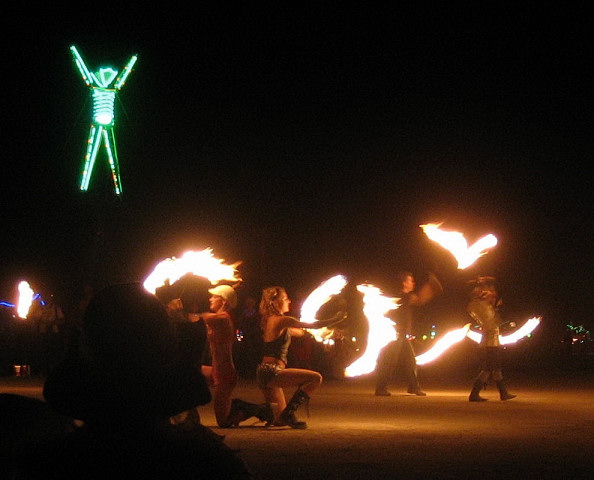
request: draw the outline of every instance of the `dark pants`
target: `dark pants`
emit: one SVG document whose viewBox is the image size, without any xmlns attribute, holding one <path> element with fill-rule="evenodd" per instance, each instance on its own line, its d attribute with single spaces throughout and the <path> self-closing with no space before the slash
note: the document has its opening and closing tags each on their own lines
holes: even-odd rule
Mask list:
<svg viewBox="0 0 594 480">
<path fill-rule="evenodd" d="M 414 350 L 411 341 L 403 338 L 391 342 L 383 348 L 378 357 L 376 372 L 376 389 L 386 389 L 390 381 L 394 376 L 399 366 L 408 384 L 408 390 L 420 390 L 417 375 L 417 369 Z"/>
</svg>

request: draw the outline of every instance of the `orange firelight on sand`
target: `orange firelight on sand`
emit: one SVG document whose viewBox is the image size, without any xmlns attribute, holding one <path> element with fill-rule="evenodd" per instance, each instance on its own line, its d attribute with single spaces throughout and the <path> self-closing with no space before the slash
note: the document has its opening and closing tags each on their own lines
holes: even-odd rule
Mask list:
<svg viewBox="0 0 594 480">
<path fill-rule="evenodd" d="M 430 240 L 434 241 L 447 250 L 454 256 L 458 264 L 457 269 L 464 269 L 472 265 L 477 259 L 486 254 L 489 249 L 497 246 L 497 239 L 493 234 L 489 234 L 481 238 L 469 247 L 467 241 L 462 233 L 455 231 L 447 231 L 440 228 L 442 224 L 427 224 L 425 225 L 419 225 Z"/>
<path fill-rule="evenodd" d="M 27 318 L 28 313 L 31 306 L 33 302 L 35 294 L 31 288 L 28 282 L 23 280 L 18 285 L 18 291 L 19 293 L 17 305 L 17 313 L 19 317 L 23 319 Z"/>
<path fill-rule="evenodd" d="M 369 329 L 366 349 L 362 356 L 356 360 L 345 369 L 345 377 L 353 377 L 366 374 L 374 371 L 379 353 L 387 344 L 396 339 L 396 332 L 394 326 L 394 322 L 385 316 L 388 311 L 393 310 L 399 307 L 398 298 L 391 298 L 384 296 L 380 289 L 371 285 L 358 285 L 357 290 L 363 294 L 363 312 L 368 321 Z"/>
<path fill-rule="evenodd" d="M 168 258 L 160 262 L 144 281 L 143 285 L 146 290 L 154 294 L 158 287 L 165 285 L 167 283 L 172 284 L 187 274 L 191 274 L 207 278 L 213 285 L 223 280 L 234 281 L 241 281 L 241 277 L 238 277 L 236 267 L 242 263 L 236 262 L 230 265 L 224 264 L 224 260 L 216 258 L 212 253 L 212 249 L 208 248 L 201 251 L 187 251 L 179 258 L 174 257 Z"/>
</svg>

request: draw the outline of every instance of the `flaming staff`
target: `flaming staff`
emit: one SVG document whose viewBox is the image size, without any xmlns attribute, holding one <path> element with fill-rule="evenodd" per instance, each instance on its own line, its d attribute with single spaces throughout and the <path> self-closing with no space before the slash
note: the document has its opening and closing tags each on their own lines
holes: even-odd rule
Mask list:
<svg viewBox="0 0 594 480">
<path fill-rule="evenodd" d="M 486 254 L 489 249 L 497 246 L 497 239 L 493 234 L 489 234 L 481 238 L 469 247 L 467 241 L 462 233 L 454 231 L 445 231 L 440 228 L 441 224 L 427 224 L 420 226 L 429 239 L 436 242 L 451 253 L 456 259 L 458 269 L 464 269 L 472 265 L 477 259 Z"/>
<path fill-rule="evenodd" d="M 216 258 L 212 253 L 212 249 L 207 248 L 201 251 L 187 251 L 180 258 L 172 257 L 161 261 L 147 277 L 143 284 L 145 289 L 154 294 L 158 287 L 165 285 L 167 283 L 172 284 L 187 274 L 191 274 L 207 278 L 213 285 L 224 280 L 241 282 L 237 272 L 237 267 L 242 262 L 237 262 L 230 265 L 224 264 L 224 260 Z"/>
<path fill-rule="evenodd" d="M 460 328 L 453 330 L 447 333 L 437 341 L 431 349 L 424 353 L 416 356 L 417 365 L 423 365 L 431 362 L 439 357 L 451 347 L 462 340 L 467 337 L 471 340 L 477 343 L 481 343 L 482 335 L 480 332 L 470 329 L 471 324 L 469 323 Z M 507 345 L 515 343 L 521 339 L 530 335 L 539 324 L 541 319 L 540 317 L 533 317 L 525 322 L 521 327 L 512 333 L 504 336 L 500 335 L 499 338 L 501 345 Z"/>
<path fill-rule="evenodd" d="M 417 365 L 424 365 L 434 360 L 455 344 L 463 340 L 467 335 L 470 328 L 470 322 L 461 328 L 447 332 L 444 336 L 438 339 L 433 347 L 426 352 L 415 357 Z"/>
<path fill-rule="evenodd" d="M 499 340 L 501 345 L 507 345 L 515 343 L 519 340 L 531 334 L 540 323 L 542 317 L 532 317 L 523 324 L 522 326 L 512 333 L 508 335 L 500 335 Z M 468 338 L 477 343 L 481 342 L 482 337 L 481 333 L 470 329 L 467 334 Z"/>
</svg>

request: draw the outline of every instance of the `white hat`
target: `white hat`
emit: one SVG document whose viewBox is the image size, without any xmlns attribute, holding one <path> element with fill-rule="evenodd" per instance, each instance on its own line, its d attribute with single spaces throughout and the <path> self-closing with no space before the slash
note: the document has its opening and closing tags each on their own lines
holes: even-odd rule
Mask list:
<svg viewBox="0 0 594 480">
<path fill-rule="evenodd" d="M 231 309 L 235 308 L 237 305 L 237 295 L 235 290 L 231 286 L 227 285 L 219 285 L 207 291 L 213 295 L 221 296 L 227 303 Z"/>
</svg>

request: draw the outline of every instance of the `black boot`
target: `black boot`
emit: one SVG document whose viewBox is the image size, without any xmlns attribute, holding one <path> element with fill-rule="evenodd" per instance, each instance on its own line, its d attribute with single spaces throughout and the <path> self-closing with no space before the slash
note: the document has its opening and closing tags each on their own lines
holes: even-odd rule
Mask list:
<svg viewBox="0 0 594 480">
<path fill-rule="evenodd" d="M 269 403 L 261 404 L 250 403 L 239 399 L 233 399 L 229 416 L 229 420 L 230 426 L 238 426 L 239 423 L 253 417 L 257 418 L 268 426 L 274 421 L 274 413 Z"/>
<path fill-rule="evenodd" d="M 427 394 L 423 391 L 421 389 L 418 383 L 410 383 L 407 389 L 407 393 L 419 396 L 426 396 Z"/>
<path fill-rule="evenodd" d="M 278 421 L 274 423 L 277 426 L 283 426 L 287 425 L 295 429 L 303 429 L 307 428 L 306 422 L 298 421 L 295 416 L 295 411 L 303 404 L 309 401 L 309 395 L 300 389 L 298 389 L 293 396 L 285 408 L 281 413 Z"/>
<path fill-rule="evenodd" d="M 498 390 L 499 388 L 500 395 L 500 399 L 504 401 L 505 400 L 507 400 L 512 399 L 516 397 L 516 395 L 510 394 L 507 390 L 506 386 L 502 379 L 496 382 L 496 383 Z"/>
<path fill-rule="evenodd" d="M 480 391 L 484 386 L 485 385 L 483 381 L 481 380 L 476 380 L 473 385 L 473 387 L 469 397 L 469 401 L 472 402 L 482 402 L 487 401 L 487 399 L 482 397 L 479 395 Z"/>
</svg>

